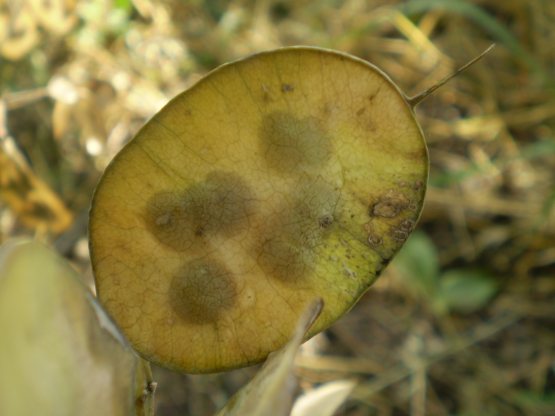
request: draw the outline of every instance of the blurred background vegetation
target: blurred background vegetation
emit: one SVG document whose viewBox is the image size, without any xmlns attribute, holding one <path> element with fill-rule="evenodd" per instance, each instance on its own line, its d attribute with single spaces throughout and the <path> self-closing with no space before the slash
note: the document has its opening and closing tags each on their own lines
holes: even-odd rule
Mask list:
<svg viewBox="0 0 555 416">
<path fill-rule="evenodd" d="M 348 315 L 304 346 L 296 367 L 304 390 L 333 379 L 355 379 L 360 382 L 339 415 L 555 415 L 555 34 L 555 2 L 548 0 L 358 0 L 284 1 L 162 0 L 0 0 L 0 241 L 25 234 L 46 242 L 68 258 L 93 287 L 87 248 L 87 212 L 94 186 L 109 161 L 148 119 L 169 100 L 219 64 L 262 50 L 301 43 L 346 51 L 380 66 L 409 96 L 422 91 L 495 42 L 498 46 L 484 59 L 419 105 L 416 112 L 429 143 L 431 171 L 425 207 L 418 229 L 378 282 Z M 203 415 L 212 413 L 254 374 L 254 368 L 207 376 L 186 376 L 156 368 L 158 415 Z"/>
</svg>

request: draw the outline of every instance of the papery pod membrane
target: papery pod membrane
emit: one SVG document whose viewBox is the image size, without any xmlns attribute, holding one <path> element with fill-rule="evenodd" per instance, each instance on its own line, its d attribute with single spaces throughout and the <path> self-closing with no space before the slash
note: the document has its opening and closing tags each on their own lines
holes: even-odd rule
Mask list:
<svg viewBox="0 0 555 416">
<path fill-rule="evenodd" d="M 143 390 L 148 386 L 147 379 L 139 366 L 139 359 L 71 267 L 55 253 L 40 244 L 33 242 L 18 240 L 4 244 L 0 251 L 0 415 L 51 415 L 55 416 L 94 415 L 150 415 L 146 406 L 137 411 L 136 403 L 143 401 Z"/>
<path fill-rule="evenodd" d="M 291 47 L 254 55 L 218 68 L 171 101 L 142 128 L 109 165 L 96 190 L 90 217 L 90 242 L 94 272 L 100 299 L 137 350 L 146 358 L 166 366 L 188 372 L 219 371 L 258 362 L 287 342 L 302 311 L 315 298 L 323 297 L 325 306 L 308 337 L 326 328 L 348 310 L 371 285 L 414 228 L 422 206 L 428 173 L 427 151 L 422 133 L 407 98 L 383 72 L 363 60 L 338 52 L 308 47 Z"/>
</svg>

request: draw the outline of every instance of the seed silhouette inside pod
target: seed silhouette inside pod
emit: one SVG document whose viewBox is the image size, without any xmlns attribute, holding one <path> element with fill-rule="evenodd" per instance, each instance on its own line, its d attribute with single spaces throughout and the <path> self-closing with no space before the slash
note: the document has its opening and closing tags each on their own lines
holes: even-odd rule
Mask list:
<svg viewBox="0 0 555 416">
<path fill-rule="evenodd" d="M 408 99 L 387 76 L 371 64 L 346 54 L 316 48 L 296 47 L 261 53 L 218 68 L 168 103 L 110 163 L 96 190 L 90 217 L 91 254 L 99 298 L 138 351 L 147 359 L 185 372 L 211 372 L 257 363 L 288 341 L 300 314 L 314 298 L 322 297 L 325 306 L 309 335 L 325 329 L 353 306 L 408 237 L 418 219 L 425 191 L 428 168 L 426 144 Z"/>
</svg>

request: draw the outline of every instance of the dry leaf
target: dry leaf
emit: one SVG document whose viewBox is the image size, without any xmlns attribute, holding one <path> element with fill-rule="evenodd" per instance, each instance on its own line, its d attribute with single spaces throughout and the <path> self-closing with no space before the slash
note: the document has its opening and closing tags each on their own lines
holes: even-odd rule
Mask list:
<svg viewBox="0 0 555 416">
<path fill-rule="evenodd" d="M 236 394 L 218 414 L 218 416 L 233 416 L 237 415 L 262 416 L 284 416 L 289 415 L 297 383 L 293 370 L 295 357 L 299 347 L 307 332 L 322 310 L 323 304 L 321 300 L 314 301 L 300 318 L 294 334 L 290 341 L 281 349 L 271 354 L 262 368 L 250 382 Z"/>
<path fill-rule="evenodd" d="M 0 100 L 0 197 L 5 200 L 21 222 L 28 227 L 43 231 L 49 230 L 54 233 L 60 233 L 66 230 L 71 224 L 74 217 L 61 200 L 46 183 L 36 176 L 16 146 L 14 141 L 4 129 L 4 121 L 3 104 Z"/>
<path fill-rule="evenodd" d="M 327 383 L 312 390 L 299 397 L 296 401 L 291 412 L 291 416 L 332 416 L 336 411 L 345 401 L 356 385 L 356 382 L 349 380 L 340 380 Z"/>
</svg>

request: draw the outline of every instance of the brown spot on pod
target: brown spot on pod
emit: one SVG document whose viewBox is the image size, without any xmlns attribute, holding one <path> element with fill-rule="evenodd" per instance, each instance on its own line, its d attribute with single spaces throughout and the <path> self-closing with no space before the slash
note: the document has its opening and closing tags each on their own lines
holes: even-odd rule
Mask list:
<svg viewBox="0 0 555 416">
<path fill-rule="evenodd" d="M 392 238 L 396 241 L 401 243 L 405 241 L 408 237 L 412 231 L 414 227 L 414 221 L 411 219 L 405 219 L 400 222 L 396 227 L 392 229 L 391 234 Z"/>
<path fill-rule="evenodd" d="M 145 223 L 148 230 L 162 243 L 178 251 L 182 251 L 190 248 L 193 242 L 190 237 L 191 224 L 187 220 L 187 218 L 181 198 L 178 194 L 171 192 L 161 192 L 156 194 L 148 200 L 146 208 L 145 219 Z"/>
<path fill-rule="evenodd" d="M 237 289 L 232 274 L 220 263 L 213 259 L 197 259 L 187 263 L 175 273 L 171 281 L 168 293 L 169 301 L 172 309 L 180 318 L 189 323 L 198 324 L 207 324 L 216 322 L 222 314 L 231 309 L 237 300 Z"/>
<path fill-rule="evenodd" d="M 160 242 L 178 251 L 188 250 L 196 244 L 201 244 L 203 238 L 218 234 L 223 235 L 231 235 L 247 224 L 249 216 L 252 215 L 254 200 L 249 186 L 236 174 L 229 172 L 216 171 L 209 174 L 204 181 L 193 185 L 181 193 L 169 192 L 158 193 L 151 197 L 147 204 L 145 220 L 148 229 Z"/>
<path fill-rule="evenodd" d="M 331 226 L 334 220 L 333 215 L 329 214 L 324 214 L 319 220 L 319 224 L 321 228 L 327 228 Z"/>
<path fill-rule="evenodd" d="M 335 213 L 340 195 L 337 189 L 319 178 L 314 180 L 307 180 L 298 189 L 291 200 L 284 202 L 268 225 L 264 228 L 255 248 L 259 265 L 268 275 L 282 281 L 294 281 L 300 279 L 312 270 L 315 259 L 314 249 L 330 231 L 333 227 Z"/>
<path fill-rule="evenodd" d="M 409 233 L 413 230 L 414 225 L 414 221 L 411 219 L 405 219 L 399 224 L 398 229 L 401 230 L 405 231 Z"/>
<path fill-rule="evenodd" d="M 382 245 L 383 241 L 383 240 L 380 236 L 373 234 L 369 234 L 367 240 L 370 246 L 374 248 L 377 248 Z"/>
<path fill-rule="evenodd" d="M 313 264 L 313 259 L 309 250 L 302 246 L 299 241 L 290 235 L 279 235 L 269 238 L 262 242 L 257 261 L 262 269 L 271 277 L 284 282 L 293 282 L 302 278 L 312 270 Z"/>
<path fill-rule="evenodd" d="M 410 232 L 399 228 L 395 228 L 397 229 L 393 229 L 391 233 L 392 239 L 396 241 L 401 243 L 405 241 L 408 237 L 409 233 Z"/>
<path fill-rule="evenodd" d="M 409 199 L 407 197 L 400 193 L 392 191 L 389 191 L 376 202 L 371 204 L 368 215 L 378 217 L 393 218 L 397 216 L 400 212 L 408 207 L 410 203 Z"/>
<path fill-rule="evenodd" d="M 255 199 L 250 188 L 240 176 L 232 173 L 220 171 L 215 171 L 208 175 L 206 181 L 199 190 L 198 201 L 199 205 L 203 205 L 201 211 L 197 215 L 205 222 L 208 233 L 221 233 L 225 235 L 230 235 L 237 232 L 241 228 L 248 225 L 248 219 L 253 214 Z"/>
<path fill-rule="evenodd" d="M 263 118 L 259 133 L 259 144 L 263 157 L 271 168 L 283 173 L 298 172 L 310 168 L 318 167 L 325 163 L 329 160 L 332 151 L 330 138 L 324 131 L 319 120 L 314 117 L 298 118 L 291 114 L 284 112 L 274 112 Z"/>
<path fill-rule="evenodd" d="M 293 92 L 294 90 L 294 86 L 290 84 L 286 83 L 285 83 L 281 85 L 281 91 L 285 93 L 289 92 Z"/>
<path fill-rule="evenodd" d="M 403 243 L 408 237 L 414 226 L 414 220 L 407 219 L 400 222 L 399 225 L 391 230 L 391 238 L 399 243 Z"/>
</svg>

